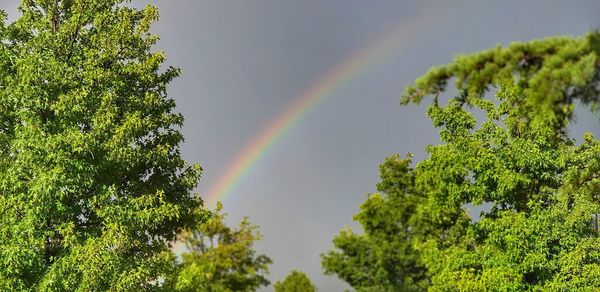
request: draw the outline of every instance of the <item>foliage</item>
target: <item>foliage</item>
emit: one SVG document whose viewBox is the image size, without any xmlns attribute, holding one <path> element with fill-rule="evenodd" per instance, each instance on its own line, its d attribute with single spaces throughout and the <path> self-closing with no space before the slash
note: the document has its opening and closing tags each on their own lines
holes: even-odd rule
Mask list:
<svg viewBox="0 0 600 292">
<path fill-rule="evenodd" d="M 181 230 L 194 226 L 206 217 L 200 197 L 191 194 L 201 174 L 200 166 L 189 166 L 180 156 L 182 116 L 173 112 L 176 103 L 165 94 L 168 83 L 180 74 L 178 69 L 164 66 L 165 53 L 150 51 L 158 38 L 149 33 L 149 27 L 158 17 L 157 8 L 150 6 L 140 10 L 128 7 L 118 0 L 24 0 L 18 10 L 23 14 L 14 23 L 6 24 L 6 14 L 2 15 L 0 29 L 0 290 L 79 291 L 159 289 L 162 281 L 173 271 L 174 258 L 169 250 L 170 244 Z"/>
<path fill-rule="evenodd" d="M 274 285 L 275 292 L 316 292 L 317 290 L 312 282 L 304 272 L 294 270 L 281 282 L 276 282 Z"/>
<path fill-rule="evenodd" d="M 336 274 L 358 291 L 406 291 L 424 289 L 425 269 L 417 262 L 418 258 L 409 241 L 416 231 L 410 222 L 416 207 L 422 199 L 414 190 L 414 176 L 410 165 L 410 158 L 401 159 L 397 154 L 386 159 L 380 167 L 381 181 L 377 186 L 380 193 L 370 195 L 360 207 L 360 212 L 353 217 L 362 225 L 365 234 L 357 234 L 349 230 L 342 231 L 333 241 L 338 250 L 330 251 L 322 256 L 323 264 L 326 274 Z"/>
<path fill-rule="evenodd" d="M 266 277 L 268 270 L 268 265 L 273 262 L 265 255 L 257 255 L 253 248 L 253 243 L 261 238 L 256 226 L 250 224 L 246 217 L 240 223 L 238 229 L 232 229 L 226 226 L 224 221 L 227 214 L 222 214 L 220 202 L 215 213 L 207 222 L 201 224 L 196 228 L 184 233 L 182 239 L 189 251 L 182 254 L 182 263 L 176 281 L 175 287 L 177 291 L 253 291 L 262 286 L 270 284 Z"/>
<path fill-rule="evenodd" d="M 418 199 L 413 210 L 404 211 L 401 206 L 409 203 L 410 199 L 402 199 L 402 204 L 394 203 L 387 194 L 378 208 L 369 208 L 373 197 L 369 197 L 357 217 L 364 227 L 362 213 L 374 210 L 394 209 L 410 219 L 373 212 L 369 222 L 384 222 L 381 226 L 409 224 L 410 235 L 404 239 L 413 249 L 397 249 L 403 256 L 416 255 L 414 267 L 425 266 L 428 288 L 434 290 L 571 290 L 600 288 L 600 239 L 592 227 L 591 216 L 600 212 L 600 141 L 588 133 L 580 146 L 568 135 L 567 127 L 572 120 L 575 102 L 589 105 L 592 110 L 598 110 L 600 102 L 600 34 L 593 32 L 584 37 L 575 39 L 563 37 L 514 44 L 456 58 L 451 64 L 432 69 L 406 90 L 402 103 L 421 102 L 426 95 L 435 96 L 427 114 L 440 130 L 441 144 L 427 147 L 428 158 L 418 163 L 414 170 L 399 174 L 399 178 L 412 174 L 415 182 L 403 189 Z M 350 262 L 373 258 L 373 248 L 347 249 L 335 242 L 346 235 L 343 231 L 334 242 L 338 248 L 334 253 Z M 364 246 L 384 246 L 370 234 L 380 232 L 391 236 L 400 233 L 379 228 L 375 232 L 365 226 L 365 235 L 360 237 Z M 478 205 L 483 203 L 491 205 L 491 209 L 482 213 L 479 221 L 469 218 L 465 205 Z M 453 78 L 458 94 L 443 105 L 439 98 Z M 390 269 L 386 261 L 374 260 L 371 269 Z M 343 270 L 338 268 L 330 271 L 347 280 Z M 346 273 L 361 278 L 361 268 Z M 391 281 L 384 278 L 375 284 L 386 285 Z M 496 87 L 495 98 L 486 93 Z M 392 244 L 397 240 L 388 239 L 385 243 Z M 323 260 L 326 270 L 328 257 Z M 412 265 L 413 258 L 404 262 Z M 481 112 L 486 117 L 477 119 Z"/>
</svg>

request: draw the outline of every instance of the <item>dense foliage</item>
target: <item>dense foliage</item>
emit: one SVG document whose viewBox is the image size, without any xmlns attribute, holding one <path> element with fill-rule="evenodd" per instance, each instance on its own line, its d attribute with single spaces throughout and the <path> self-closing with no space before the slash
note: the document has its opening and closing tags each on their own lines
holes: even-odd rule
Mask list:
<svg viewBox="0 0 600 292">
<path fill-rule="evenodd" d="M 177 275 L 175 287 L 177 291 L 255 291 L 260 287 L 270 284 L 266 277 L 268 270 L 268 265 L 272 263 L 271 259 L 265 255 L 257 255 L 253 248 L 253 244 L 261 238 L 256 226 L 250 224 L 246 217 L 240 223 L 238 229 L 233 229 L 226 226 L 224 221 L 226 215 L 221 212 L 221 205 L 219 204 L 215 213 L 208 221 L 187 232 L 183 233 L 182 240 L 188 251 L 182 254 L 182 262 Z"/>
<path fill-rule="evenodd" d="M 0 29 L 0 291 L 130 291 L 153 290 L 203 291 L 253 291 L 270 283 L 266 278 L 271 260 L 252 249 L 261 234 L 244 218 L 237 229 L 226 227 L 220 205 L 214 214 L 203 209 L 201 199 L 192 193 L 202 172 L 198 165 L 188 165 L 180 155 L 182 116 L 174 112 L 175 102 L 166 93 L 167 84 L 179 75 L 179 69 L 165 66 L 165 53 L 151 50 L 158 37 L 149 33 L 150 25 L 159 18 L 156 7 L 130 8 L 124 0 L 24 0 L 19 9 L 22 15 L 11 24 L 1 14 Z M 411 159 L 393 155 L 381 164 L 378 193 L 369 195 L 354 218 L 362 225 L 363 233 L 344 230 L 333 241 L 335 248 L 322 256 L 325 273 L 337 275 L 359 291 L 482 290 L 600 290 L 600 238 L 591 221 L 593 214 L 600 214 L 600 141 L 588 133 L 579 144 L 568 134 L 576 103 L 600 111 L 600 33 L 594 32 L 582 38 L 552 38 L 496 48 L 457 58 L 449 65 L 433 68 L 406 90 L 401 102 L 420 103 L 428 96 L 434 97 L 427 113 L 440 132 L 441 144 L 427 146 L 428 158 L 411 167 Z M 276 291 L 317 291 L 303 272 L 295 271 L 274 286 Z M 179 234 L 187 248 L 179 261 L 170 249 Z M 471 218 L 466 207 L 479 205 L 487 206 L 478 218 Z M 455 90 L 456 95 L 445 102 L 442 98 Z"/>
<path fill-rule="evenodd" d="M 23 14 L 13 23 L 7 24 L 3 13 L 0 28 L 0 290 L 70 291 L 129 290 L 156 289 L 173 270 L 174 259 L 169 244 L 181 230 L 195 226 L 206 217 L 199 197 L 192 194 L 201 172 L 199 165 L 190 166 L 180 157 L 179 146 L 183 139 L 180 129 L 184 118 L 173 111 L 175 103 L 166 93 L 167 84 L 180 73 L 178 69 L 164 66 L 165 53 L 150 51 L 157 38 L 149 33 L 149 27 L 158 17 L 157 9 L 150 6 L 140 10 L 128 7 L 118 0 L 24 0 L 18 10 Z"/>
<path fill-rule="evenodd" d="M 360 207 L 360 212 L 354 216 L 364 229 L 364 234 L 357 234 L 349 230 L 343 230 L 333 241 L 335 246 L 341 251 L 331 251 L 323 256 L 323 264 L 326 274 L 335 274 L 359 291 L 390 291 L 399 289 L 403 291 L 419 290 L 425 288 L 425 269 L 417 262 L 418 258 L 411 244 L 410 239 L 415 232 L 410 221 L 413 216 L 416 207 L 422 200 L 416 193 L 414 187 L 414 175 L 409 165 L 411 159 L 403 159 L 395 155 L 386 159 L 384 163 L 380 166 L 381 180 L 377 187 L 381 194 L 371 194 Z"/>
<path fill-rule="evenodd" d="M 568 134 L 568 124 L 573 121 L 574 107 L 578 102 L 596 111 L 600 107 L 600 34 L 593 32 L 582 38 L 561 37 L 510 45 L 456 58 L 451 64 L 432 69 L 406 90 L 402 103 L 419 102 L 428 94 L 434 97 L 427 114 L 440 130 L 441 144 L 425 148 L 430 156 L 411 170 L 407 161 L 392 156 L 381 166 L 382 180 L 378 188 L 382 194 L 370 195 L 355 218 L 363 225 L 364 235 L 343 231 L 334 241 L 336 249 L 324 255 L 323 264 L 327 272 L 336 274 L 359 291 L 374 290 L 428 289 L 437 290 L 571 290 L 600 288 L 600 239 L 591 222 L 592 215 L 600 212 L 600 141 L 588 133 L 579 146 Z M 465 206 L 483 204 L 489 207 L 477 221 L 469 216 Z M 457 95 L 444 104 L 440 100 L 450 81 L 455 81 Z"/>
<path fill-rule="evenodd" d="M 274 284 L 274 288 L 275 292 L 316 292 L 317 290 L 312 282 L 304 272 L 294 270 L 288 275 L 286 277 L 283 281 L 279 282 L 279 281 Z"/>
</svg>

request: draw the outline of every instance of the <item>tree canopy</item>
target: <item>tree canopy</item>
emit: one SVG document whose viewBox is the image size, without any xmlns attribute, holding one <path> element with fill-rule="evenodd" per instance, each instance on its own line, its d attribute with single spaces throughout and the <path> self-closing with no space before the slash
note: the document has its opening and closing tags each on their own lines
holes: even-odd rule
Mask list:
<svg viewBox="0 0 600 292">
<path fill-rule="evenodd" d="M 270 285 L 267 279 L 268 271 L 268 265 L 272 263 L 271 259 L 265 255 L 256 253 L 253 248 L 254 242 L 261 239 L 256 226 L 249 223 L 248 218 L 243 218 L 237 229 L 228 228 L 224 222 L 226 215 L 221 212 L 222 205 L 219 203 L 216 211 L 209 220 L 192 229 L 184 232 L 181 239 L 188 251 L 182 253 L 182 262 L 177 273 L 175 288 L 178 291 L 254 291 L 263 286 Z"/>
<path fill-rule="evenodd" d="M 400 290 L 404 291 L 419 290 L 425 288 L 425 270 L 418 261 L 418 257 L 411 244 L 410 239 L 415 231 L 410 221 L 414 214 L 415 209 L 422 199 L 416 195 L 414 187 L 414 177 L 410 164 L 410 159 L 402 159 L 397 155 L 392 155 L 380 166 L 381 180 L 377 187 L 382 194 L 372 194 L 360 207 L 360 212 L 353 217 L 362 225 L 364 234 L 357 234 L 348 229 L 343 231 L 332 241 L 338 250 L 329 252 L 323 256 L 323 266 L 326 274 L 336 274 L 354 288 L 363 291 L 389 291 Z"/>
<path fill-rule="evenodd" d="M 575 105 L 579 103 L 597 112 L 600 107 L 600 36 L 597 31 L 580 38 L 559 37 L 513 44 L 459 57 L 447 65 L 433 68 L 407 89 L 401 100 L 403 104 L 422 102 L 426 96 L 434 96 L 427 112 L 435 127 L 440 129 L 441 144 L 426 146 L 428 158 L 418 163 L 414 169 L 409 167 L 410 161 L 392 155 L 381 167 L 380 194 L 370 195 L 355 217 L 363 226 L 364 235 L 345 230 L 333 240 L 336 248 L 322 257 L 325 270 L 342 278 L 359 291 L 395 291 L 400 289 L 467 290 L 558 290 L 600 288 L 600 239 L 591 222 L 592 216 L 600 212 L 600 141 L 588 132 L 579 145 L 569 134 L 568 126 L 573 120 Z M 468 216 L 467 205 L 490 205 L 477 220 Z M 454 80 L 456 95 L 443 103 L 448 84 Z"/>
<path fill-rule="evenodd" d="M 244 218 L 236 229 L 226 226 L 220 204 L 215 213 L 204 209 L 200 197 L 193 193 L 202 171 L 199 165 L 186 163 L 181 154 L 183 116 L 175 111 L 175 101 L 167 95 L 167 85 L 180 74 L 179 69 L 167 66 L 164 52 L 152 50 L 159 37 L 150 33 L 150 25 L 158 19 L 158 10 L 152 6 L 139 9 L 128 6 L 127 0 L 23 0 L 18 8 L 22 16 L 9 24 L 5 12 L 0 13 L 0 290 L 35 291 L 253 291 L 269 284 L 267 277 L 270 258 L 253 250 L 256 241 L 262 239 L 256 227 Z M 502 46 L 458 57 L 448 65 L 433 68 L 405 90 L 400 102 L 405 105 L 431 99 L 427 114 L 440 132 L 440 144 L 426 146 L 427 158 L 413 165 L 411 156 L 390 155 L 381 165 L 377 192 L 368 196 L 355 217 L 363 231 L 343 230 L 333 241 L 335 248 L 321 256 L 325 274 L 335 274 L 359 291 L 486 290 L 600 290 L 600 241 L 597 218 L 600 213 L 600 141 L 588 132 L 579 143 L 568 133 L 577 104 L 600 113 L 600 33 L 594 31 L 581 38 L 559 37 Z M 305 273 L 295 271 L 274 285 L 275 291 L 317 291 Z M 179 259 L 170 249 L 179 238 L 188 248 Z M 478 217 L 470 216 L 468 206 L 486 206 Z"/>
<path fill-rule="evenodd" d="M 90 1 L 86 0 L 26 0 L 18 7 L 22 15 L 14 22 L 6 24 L 6 14 L 2 11 L 0 28 L 0 290 L 70 291 L 127 290 L 157 289 L 174 268 L 170 244 L 182 230 L 195 226 L 206 217 L 200 197 L 192 193 L 201 174 L 200 166 L 187 164 L 180 155 L 182 115 L 174 112 L 175 101 L 167 96 L 166 88 L 170 81 L 179 75 L 179 69 L 165 66 L 165 53 L 151 50 L 158 37 L 149 33 L 150 25 L 159 18 L 157 9 L 151 6 L 141 9 L 132 8 L 117 0 Z"/>
<path fill-rule="evenodd" d="M 274 288 L 275 292 L 316 292 L 317 290 L 312 282 L 304 272 L 294 270 L 289 273 L 283 281 L 279 282 L 279 281 L 274 284 Z"/>
</svg>

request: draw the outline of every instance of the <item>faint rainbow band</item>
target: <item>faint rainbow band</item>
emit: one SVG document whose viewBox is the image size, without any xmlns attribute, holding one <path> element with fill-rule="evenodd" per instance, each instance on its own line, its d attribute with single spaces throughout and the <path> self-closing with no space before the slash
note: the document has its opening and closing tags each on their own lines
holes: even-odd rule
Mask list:
<svg viewBox="0 0 600 292">
<path fill-rule="evenodd" d="M 310 86 L 310 88 L 295 98 L 291 104 L 281 113 L 269 123 L 267 127 L 242 150 L 219 177 L 205 197 L 206 206 L 214 206 L 218 200 L 222 200 L 232 192 L 249 172 L 287 132 L 313 109 L 319 105 L 325 98 L 343 86 L 359 73 L 370 67 L 397 55 L 410 47 L 419 33 L 431 28 L 440 23 L 452 8 L 440 5 L 434 13 L 429 14 L 421 13 L 407 21 L 401 23 L 385 33 L 373 43 L 341 62 Z"/>
</svg>

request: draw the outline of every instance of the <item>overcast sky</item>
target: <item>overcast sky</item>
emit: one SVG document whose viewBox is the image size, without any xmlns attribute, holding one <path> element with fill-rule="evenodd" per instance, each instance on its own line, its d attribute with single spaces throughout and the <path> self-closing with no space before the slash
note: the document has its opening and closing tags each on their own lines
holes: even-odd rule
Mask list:
<svg viewBox="0 0 600 292">
<path fill-rule="evenodd" d="M 151 2 L 159 7 L 162 19 L 152 28 L 162 39 L 156 48 L 166 51 L 169 65 L 181 67 L 184 75 L 171 83 L 169 94 L 177 101 L 178 109 L 185 117 L 183 154 L 188 161 L 201 163 L 205 171 L 197 192 L 206 193 L 236 156 L 298 96 L 333 68 L 377 42 L 389 30 L 418 23 L 417 31 L 409 37 L 401 36 L 394 42 L 398 49 L 354 74 L 344 86 L 338 87 L 288 131 L 250 171 L 223 201 L 231 225 L 245 216 L 259 226 L 264 238 L 257 246 L 259 252 L 266 253 L 275 261 L 270 270 L 272 283 L 281 279 L 292 269 L 304 270 L 322 291 L 340 291 L 348 287 L 336 278 L 322 275 L 319 255 L 330 248 L 333 236 L 346 226 L 354 226 L 351 218 L 367 193 L 374 191 L 378 176 L 378 165 L 390 154 L 413 152 L 417 161 L 424 158 L 424 146 L 438 142 L 437 133 L 425 115 L 425 106 L 399 107 L 398 101 L 403 88 L 433 65 L 448 63 L 455 55 L 478 51 L 500 44 L 558 35 L 578 36 L 600 26 L 600 1 L 462 1 L 419 1 L 305 0 L 301 1 L 259 0 L 234 1 L 164 0 Z M 578 110 L 577 124 L 571 127 L 573 135 L 579 138 L 587 130 L 600 137 L 600 125 L 596 117 L 584 110 Z M 0 0 L 0 6 L 14 18 L 17 0 Z M 134 5 L 142 5 L 143 1 L 134 1 Z"/>
</svg>

